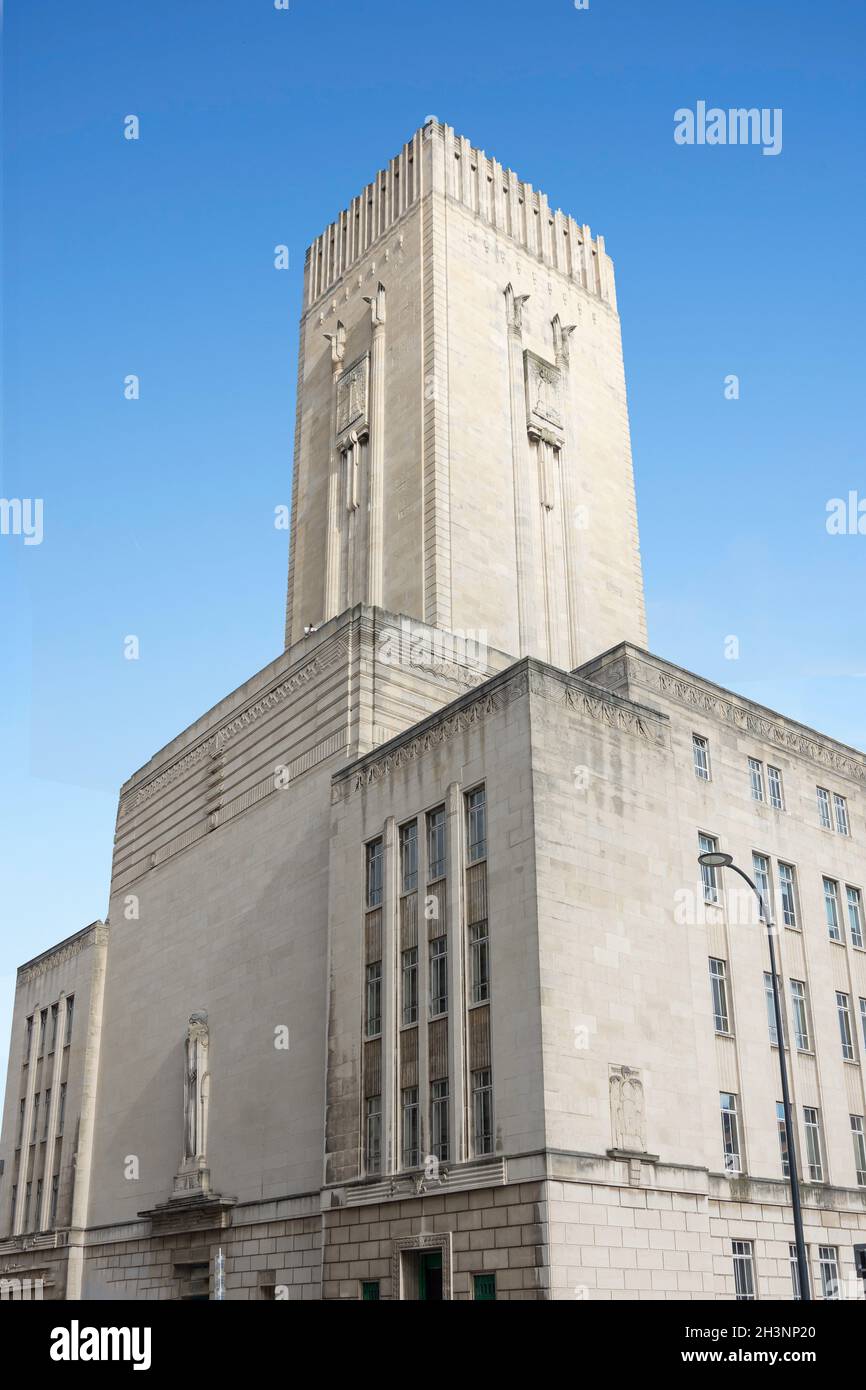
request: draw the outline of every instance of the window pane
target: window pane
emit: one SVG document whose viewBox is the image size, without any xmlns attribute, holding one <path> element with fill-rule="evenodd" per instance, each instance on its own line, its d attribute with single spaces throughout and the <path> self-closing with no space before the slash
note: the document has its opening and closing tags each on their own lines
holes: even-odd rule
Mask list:
<svg viewBox="0 0 866 1390">
<path fill-rule="evenodd" d="M 428 880 L 432 881 L 445 875 L 446 859 L 445 812 L 444 807 L 430 812 L 427 817 L 428 831 Z"/>
<path fill-rule="evenodd" d="M 401 892 L 407 893 L 417 890 L 418 872 L 418 858 L 417 821 L 401 826 L 400 834 Z"/>
<path fill-rule="evenodd" d="M 793 866 L 779 862 L 779 869 L 780 897 L 781 898 L 783 921 L 786 926 L 795 928 L 797 923 L 795 872 Z"/>
<path fill-rule="evenodd" d="M 748 763 L 751 793 L 752 799 L 760 802 L 764 802 L 763 764 L 759 761 L 753 758 L 749 758 Z"/>
<path fill-rule="evenodd" d="M 383 877 L 383 842 L 381 838 L 366 845 L 366 897 L 367 907 L 371 908 L 381 905 L 382 901 Z"/>
<path fill-rule="evenodd" d="M 473 1004 L 484 1002 L 489 998 L 489 975 L 488 934 L 487 922 L 473 924 L 469 929 L 470 943 L 470 997 Z"/>
<path fill-rule="evenodd" d="M 491 1153 L 493 1149 L 492 1114 L 492 1074 L 490 1069 L 482 1069 L 472 1072 L 473 1152 L 477 1155 Z"/>
<path fill-rule="evenodd" d="M 810 1181 L 817 1182 L 823 1182 L 823 1172 L 822 1149 L 820 1131 L 819 1113 L 816 1108 L 804 1107 L 807 1161 Z"/>
<path fill-rule="evenodd" d="M 755 1287 L 752 1243 L 748 1241 L 741 1241 L 733 1240 L 732 1246 L 735 1288 L 735 1298 L 740 1301 L 755 1300 Z"/>
<path fill-rule="evenodd" d="M 700 735 L 693 735 L 693 755 L 695 775 L 702 780 L 709 780 L 709 764 L 708 741 Z"/>
<path fill-rule="evenodd" d="M 830 939 L 841 943 L 843 937 L 840 921 L 838 894 L 838 886 L 836 882 L 825 877 L 823 881 L 824 887 L 825 911 Z"/>
<path fill-rule="evenodd" d="M 838 1253 L 836 1247 L 819 1246 L 819 1265 L 822 1290 L 822 1294 L 825 1299 L 839 1299 L 840 1293 L 838 1259 Z"/>
<path fill-rule="evenodd" d="M 366 967 L 366 1024 L 365 1029 L 367 1037 L 373 1037 L 381 1033 L 381 998 L 382 964 L 380 960 L 371 964 Z"/>
<path fill-rule="evenodd" d="M 784 809 L 784 804 L 781 771 L 778 768 L 768 765 L 767 769 L 770 804 L 776 809 Z"/>
<path fill-rule="evenodd" d="M 836 820 L 836 826 L 838 833 L 846 836 L 849 835 L 849 825 L 846 799 L 840 795 L 834 794 L 834 805 Z"/>
<path fill-rule="evenodd" d="M 782 1171 L 783 1177 L 790 1178 L 790 1165 L 784 1107 L 783 1102 L 777 1102 L 776 1109 Z"/>
<path fill-rule="evenodd" d="M 798 1050 L 805 1051 L 811 1051 L 806 990 L 805 982 L 791 980 L 790 984 L 794 1030 L 795 1045 Z"/>
<path fill-rule="evenodd" d="M 467 796 L 467 850 L 469 863 L 474 863 L 486 857 L 487 849 L 486 822 L 486 798 L 484 787 L 475 790 Z"/>
<path fill-rule="evenodd" d="M 730 1032 L 727 996 L 726 963 L 722 960 L 711 958 L 709 964 L 715 1031 L 719 1033 L 726 1034 Z"/>
<path fill-rule="evenodd" d="M 725 1171 L 734 1174 L 742 1172 L 741 1161 L 737 1104 L 737 1096 L 729 1093 L 721 1093 L 720 1098 L 724 1160 Z"/>
<path fill-rule="evenodd" d="M 446 1013 L 448 1008 L 447 960 L 447 940 L 444 936 L 435 939 L 429 943 L 430 993 L 430 1011 L 432 1017 Z"/>
<path fill-rule="evenodd" d="M 845 1060 L 854 1060 L 854 1049 L 850 1015 L 850 1000 L 847 994 L 836 991 L 837 1012 L 839 1025 L 842 1054 Z"/>
<path fill-rule="evenodd" d="M 418 1009 L 418 949 L 414 947 L 403 951 L 401 959 L 401 989 L 402 1007 L 401 1016 L 403 1027 L 413 1024 L 417 1021 Z"/>
<path fill-rule="evenodd" d="M 824 828 L 832 829 L 833 827 L 829 793 L 824 789 L 819 787 L 817 790 L 817 799 L 819 820 L 819 824 Z"/>
<path fill-rule="evenodd" d="M 850 1120 L 854 1149 L 856 1178 L 858 1185 L 866 1186 L 866 1128 L 864 1128 L 864 1117 L 859 1115 L 851 1115 Z"/>
<path fill-rule="evenodd" d="M 704 902 L 710 904 L 717 904 L 719 900 L 719 892 L 717 878 L 717 870 L 713 867 L 701 864 L 701 871 L 703 895 Z M 715 838 L 700 833 L 699 838 L 699 849 L 701 854 L 715 852 L 719 846 Z"/>
<path fill-rule="evenodd" d="M 855 887 L 847 886 L 846 891 L 849 925 L 852 945 L 861 949 L 864 945 L 863 934 L 863 915 L 861 890 Z"/>
</svg>

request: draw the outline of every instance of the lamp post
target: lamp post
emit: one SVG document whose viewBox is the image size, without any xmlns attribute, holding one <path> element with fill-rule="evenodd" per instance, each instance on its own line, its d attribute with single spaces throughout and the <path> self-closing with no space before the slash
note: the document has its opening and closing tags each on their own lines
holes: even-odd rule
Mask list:
<svg viewBox="0 0 866 1390">
<path fill-rule="evenodd" d="M 719 851 L 699 854 L 698 861 L 703 867 L 732 869 L 745 881 L 756 895 L 759 906 L 760 919 L 766 927 L 769 951 L 776 1032 L 777 1037 L 792 1208 L 801 1301 L 811 1301 L 811 1295 L 803 1227 L 796 1153 L 785 1052 L 785 1041 L 774 944 L 774 923 L 764 896 L 752 879 L 734 863 L 732 855 Z"/>
</svg>

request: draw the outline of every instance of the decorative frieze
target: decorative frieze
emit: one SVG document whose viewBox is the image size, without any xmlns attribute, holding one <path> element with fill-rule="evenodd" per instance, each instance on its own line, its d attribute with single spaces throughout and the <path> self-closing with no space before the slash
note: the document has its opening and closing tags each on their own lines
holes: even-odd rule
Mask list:
<svg viewBox="0 0 866 1390">
<path fill-rule="evenodd" d="M 109 928 L 105 925 L 99 923 L 79 934 L 66 943 L 59 946 L 20 968 L 17 973 L 16 988 L 27 984 L 44 974 L 65 964 L 76 957 L 84 950 L 95 945 L 105 944 L 108 940 Z"/>
</svg>

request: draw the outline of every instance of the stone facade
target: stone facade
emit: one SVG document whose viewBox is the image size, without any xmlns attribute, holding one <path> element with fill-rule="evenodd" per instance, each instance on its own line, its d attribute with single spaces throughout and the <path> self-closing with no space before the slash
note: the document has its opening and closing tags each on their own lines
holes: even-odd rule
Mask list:
<svg viewBox="0 0 866 1390">
<path fill-rule="evenodd" d="M 286 651 L 150 759 L 120 790 L 108 925 L 97 923 L 20 969 L 0 1157 L 0 1278 L 39 1277 L 47 1297 L 148 1300 L 213 1298 L 218 1254 L 223 1255 L 227 1299 L 661 1299 L 792 1298 L 791 1218 L 778 1125 L 778 1052 L 766 1012 L 767 938 L 734 882 L 702 878 L 696 859 L 702 843 L 717 843 L 771 886 L 812 1283 L 818 1294 L 863 1298 L 858 1247 L 866 1251 L 866 1154 L 856 1136 L 866 1114 L 865 755 L 687 673 L 647 651 L 613 271 L 601 241 L 451 131 L 432 122 L 312 246 L 306 263 Z M 53 1017 L 75 996 L 69 1044 L 53 1042 Z"/>
</svg>

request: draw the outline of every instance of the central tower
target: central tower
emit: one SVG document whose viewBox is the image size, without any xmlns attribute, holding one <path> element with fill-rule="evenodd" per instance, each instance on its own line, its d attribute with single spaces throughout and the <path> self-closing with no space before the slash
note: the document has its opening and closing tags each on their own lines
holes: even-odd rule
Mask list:
<svg viewBox="0 0 866 1390">
<path fill-rule="evenodd" d="M 532 655 L 569 670 L 623 640 L 646 646 L 646 629 L 622 352 L 612 265 L 600 237 L 549 205 L 544 195 L 432 119 L 308 249 L 301 326 L 286 641 L 362 601 L 483 641 L 515 656 Z"/>
</svg>

